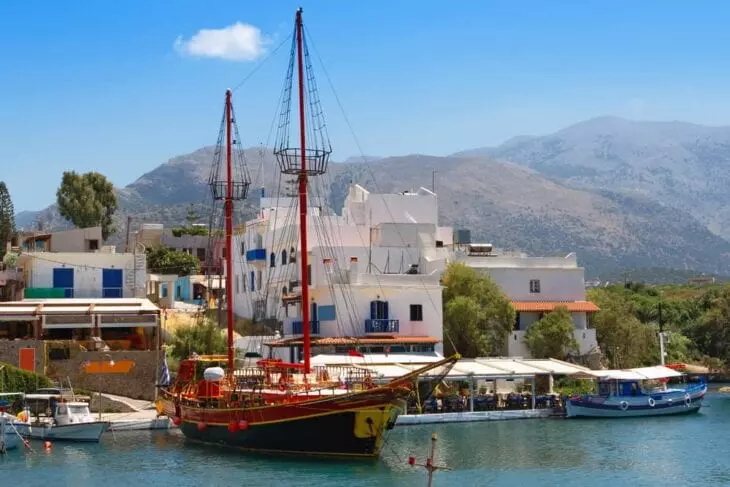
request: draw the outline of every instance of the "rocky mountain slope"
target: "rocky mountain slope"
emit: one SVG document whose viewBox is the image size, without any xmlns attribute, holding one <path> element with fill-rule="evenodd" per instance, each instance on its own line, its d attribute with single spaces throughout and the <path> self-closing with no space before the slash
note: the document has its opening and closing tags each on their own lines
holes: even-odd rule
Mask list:
<svg viewBox="0 0 730 487">
<path fill-rule="evenodd" d="M 313 182 L 312 191 L 329 200 L 333 208 L 340 210 L 349 182 L 356 182 L 375 192 L 391 192 L 431 185 L 431 170 L 437 170 L 436 191 L 439 195 L 442 223 L 459 228 L 470 228 L 474 239 L 493 242 L 498 247 L 520 249 L 535 255 L 562 255 L 575 251 L 592 276 L 613 269 L 655 266 L 723 273 L 730 273 L 730 243 L 709 231 L 706 226 L 685 210 L 669 208 L 637 192 L 629 194 L 616 187 L 602 189 L 572 187 L 567 183 L 556 181 L 554 173 L 544 175 L 534 170 L 507 162 L 499 162 L 483 155 L 492 149 L 454 157 L 439 157 L 420 155 L 385 158 L 373 161 L 331 164 L 329 173 Z M 129 186 L 119 189 L 120 208 L 116 243 L 122 238 L 127 213 L 134 216 L 134 227 L 141 222 L 160 222 L 168 225 L 182 223 L 192 202 L 200 215 L 205 214 L 209 199 L 206 185 L 214 148 L 204 148 L 192 153 L 174 158 L 142 176 Z M 286 191 L 286 181 L 280 178 L 276 163 L 270 153 L 261 154 L 258 148 L 246 152 L 255 186 L 260 186 L 259 166 L 264 168 L 264 183 L 269 193 Z M 251 196 L 239 218 L 246 218 L 255 212 L 258 193 L 251 190 Z M 49 226 L 58 225 L 59 220 L 50 207 L 42 213 Z M 513 146 L 532 142 L 535 138 L 522 138 L 512 141 Z M 30 223 L 27 214 L 19 224 Z"/>
<path fill-rule="evenodd" d="M 606 190 L 643 195 L 670 207 L 685 211 L 698 219 L 713 232 L 726 238 L 730 237 L 730 127 L 709 127 L 680 122 L 636 122 L 614 117 L 600 117 L 571 126 L 552 134 L 539 137 L 516 137 L 495 148 L 485 148 L 462 152 L 462 156 L 487 156 L 520 164 L 533 169 L 548 177 L 575 187 Z"/>
</svg>

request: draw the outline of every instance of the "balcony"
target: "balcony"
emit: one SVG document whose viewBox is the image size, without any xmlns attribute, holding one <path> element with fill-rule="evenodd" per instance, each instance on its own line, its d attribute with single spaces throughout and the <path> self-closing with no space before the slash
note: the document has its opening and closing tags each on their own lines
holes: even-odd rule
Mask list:
<svg viewBox="0 0 730 487">
<path fill-rule="evenodd" d="M 303 334 L 303 330 L 302 321 L 293 321 L 292 324 L 292 334 Z M 320 322 L 317 320 L 313 321 L 310 321 L 311 328 L 310 329 L 310 334 L 314 335 L 318 335 L 320 332 Z"/>
<path fill-rule="evenodd" d="M 246 251 L 246 261 L 252 262 L 253 261 L 266 261 L 266 249 L 262 248 L 256 248 L 258 249 L 253 249 Z"/>
<path fill-rule="evenodd" d="M 399 319 L 365 319 L 365 333 L 399 333 Z"/>
</svg>

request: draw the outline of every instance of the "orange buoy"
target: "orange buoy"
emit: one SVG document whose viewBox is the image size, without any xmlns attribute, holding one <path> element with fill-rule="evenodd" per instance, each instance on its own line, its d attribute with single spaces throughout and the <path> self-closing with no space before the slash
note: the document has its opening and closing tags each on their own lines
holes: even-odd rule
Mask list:
<svg viewBox="0 0 730 487">
<path fill-rule="evenodd" d="M 238 424 L 238 428 L 242 431 L 246 430 L 249 426 L 248 421 L 244 420 L 240 420 Z"/>
<path fill-rule="evenodd" d="M 197 429 L 201 432 L 205 430 L 207 426 L 207 424 L 205 423 L 198 423 L 197 425 Z"/>
<path fill-rule="evenodd" d="M 175 416 L 172 421 L 175 426 L 179 426 L 180 425 L 182 421 L 180 417 L 179 416 Z"/>
<path fill-rule="evenodd" d="M 228 426 L 228 428 L 229 432 L 234 433 L 239 430 L 239 423 L 235 421 L 231 421 Z"/>
<path fill-rule="evenodd" d="M 52 444 L 51 441 L 45 441 L 44 444 L 44 449 L 46 450 L 50 450 L 52 448 Z"/>
</svg>

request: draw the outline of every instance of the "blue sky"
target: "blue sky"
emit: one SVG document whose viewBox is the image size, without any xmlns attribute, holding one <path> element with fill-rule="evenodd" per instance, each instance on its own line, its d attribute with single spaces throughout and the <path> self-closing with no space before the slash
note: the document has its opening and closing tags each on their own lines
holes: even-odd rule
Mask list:
<svg viewBox="0 0 730 487">
<path fill-rule="evenodd" d="M 305 22 L 366 155 L 396 155 L 416 152 L 443 155 L 467 148 L 496 144 L 514 135 L 547 133 L 582 120 L 607 114 L 650 120 L 683 120 L 706 124 L 730 124 L 730 30 L 726 27 L 730 4 L 718 2 L 564 0 L 559 2 L 506 0 L 449 2 L 392 0 L 348 1 L 313 0 L 303 3 Z M 215 58 L 201 54 L 231 51 L 215 44 L 228 35 L 194 37 L 203 29 L 224 29 L 238 22 L 244 25 L 242 44 L 232 57 L 260 59 L 290 33 L 294 12 L 301 2 L 228 0 L 108 1 L 3 0 L 0 4 L 0 166 L 18 211 L 39 209 L 53 202 L 63 170 L 99 170 L 121 187 L 173 156 L 215 143 L 225 88 L 237 85 L 257 65 L 257 60 Z M 285 73 L 288 48 L 283 48 L 234 94 L 240 130 L 247 146 L 265 143 Z M 318 63 L 314 64 L 337 159 L 359 154 Z"/>
</svg>

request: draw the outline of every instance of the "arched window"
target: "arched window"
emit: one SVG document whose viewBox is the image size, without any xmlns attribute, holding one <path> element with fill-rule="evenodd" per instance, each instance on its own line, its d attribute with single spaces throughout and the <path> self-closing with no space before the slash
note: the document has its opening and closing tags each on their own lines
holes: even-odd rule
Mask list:
<svg viewBox="0 0 730 487">
<path fill-rule="evenodd" d="M 282 265 L 286 265 L 288 263 L 287 260 L 287 254 L 286 250 L 282 250 L 281 255 L 281 261 Z"/>
<path fill-rule="evenodd" d="M 296 261 L 296 255 L 294 247 L 291 247 L 289 255 L 289 262 L 291 263 L 295 263 Z"/>
<path fill-rule="evenodd" d="M 276 265 L 276 257 L 275 253 L 272 252 L 270 255 L 270 267 L 275 267 Z"/>
</svg>

